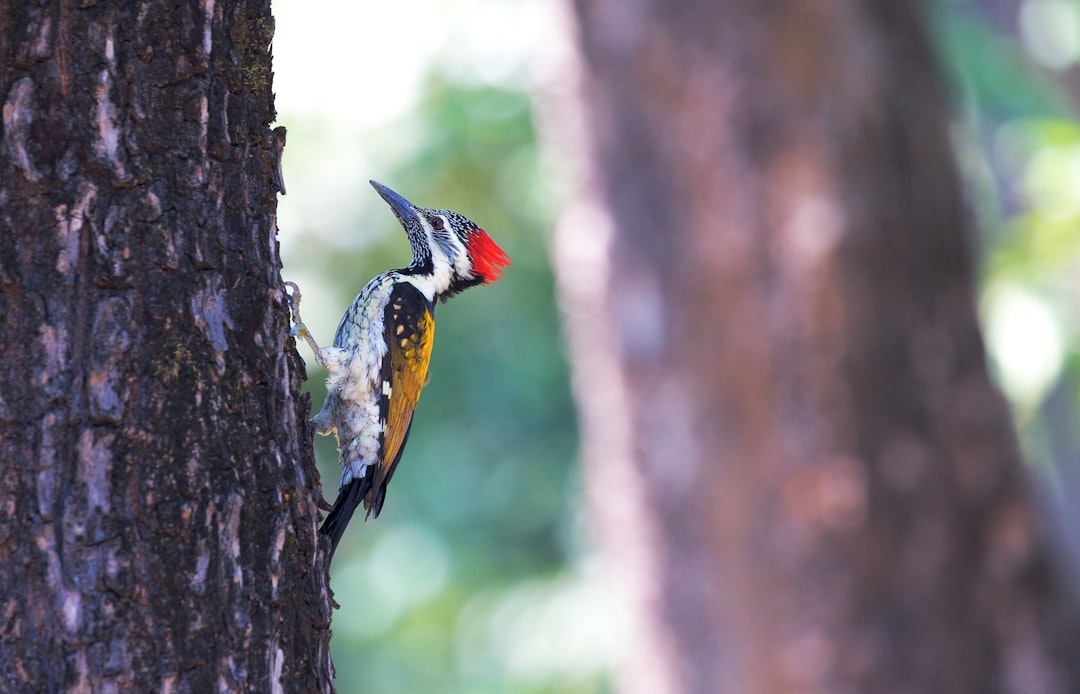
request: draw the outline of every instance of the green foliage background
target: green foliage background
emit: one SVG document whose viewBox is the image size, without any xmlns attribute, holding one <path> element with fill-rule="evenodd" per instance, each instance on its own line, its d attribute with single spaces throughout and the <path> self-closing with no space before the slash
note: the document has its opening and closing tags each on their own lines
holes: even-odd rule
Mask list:
<svg viewBox="0 0 1080 694">
<path fill-rule="evenodd" d="M 489 80 L 460 68 L 452 30 L 440 34 L 441 18 L 498 10 L 505 25 L 477 22 L 494 33 L 519 32 L 526 59 L 554 38 L 519 24 L 562 5 L 553 1 L 421 0 L 418 11 L 437 13 L 424 33 L 394 23 L 383 30 L 400 33 L 402 52 L 419 41 L 431 41 L 422 92 L 409 110 L 375 125 L 350 125 L 346 117 L 296 102 L 278 82 L 279 119 L 289 130 L 284 166 L 289 193 L 280 203 L 284 277 L 301 283 L 306 320 L 320 343 L 329 343 L 343 310 L 371 275 L 408 262 L 408 245 L 395 220 L 365 180 L 373 177 L 421 205 L 457 209 L 481 224 L 513 258 L 513 266 L 499 283 L 469 291 L 439 308 L 431 377 L 416 414 L 412 437 L 378 521 L 354 520 L 335 559 L 331 583 L 341 607 L 334 617 L 333 653 L 341 692 L 609 692 L 609 670 L 619 655 L 619 628 L 587 541 L 576 460 L 577 432 L 547 246 L 558 208 L 559 171 L 541 156 L 532 114 L 537 81 L 521 68 Z M 980 236 L 972 242 L 981 249 L 981 301 L 992 365 L 1010 398 L 1029 459 L 1042 473 L 1047 511 L 1067 544 L 1077 546 L 1080 447 L 1072 423 L 1076 421 L 1078 251 L 1080 244 L 1080 136 L 1071 84 L 1080 55 L 1080 4 L 1071 0 L 990 3 L 941 0 L 929 5 L 933 33 L 956 105 L 955 143 Z M 276 69 L 317 48 L 288 33 L 298 26 L 317 40 L 338 5 L 277 2 Z M 361 93 L 351 107 L 384 97 L 365 90 L 365 73 L 394 70 L 397 55 L 385 55 L 385 64 L 319 64 L 317 69 L 333 76 L 332 88 Z M 316 441 L 327 497 L 334 499 L 338 474 L 333 437 Z M 302 346 L 316 409 L 323 399 L 323 374 Z M 361 5 L 353 20 L 380 22 Z M 1056 46 L 1058 61 L 1048 60 L 1044 40 Z"/>
</svg>

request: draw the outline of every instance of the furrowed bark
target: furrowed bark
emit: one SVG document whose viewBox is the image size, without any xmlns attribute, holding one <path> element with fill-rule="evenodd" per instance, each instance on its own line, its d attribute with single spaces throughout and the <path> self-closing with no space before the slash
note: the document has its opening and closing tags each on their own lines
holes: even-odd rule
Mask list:
<svg viewBox="0 0 1080 694">
<path fill-rule="evenodd" d="M 275 225 L 281 137 L 269 129 L 274 117 L 270 50 L 273 26 L 268 1 L 18 2 L 0 1 L 0 99 L 3 103 L 0 167 L 0 575 L 0 689 L 15 691 L 325 691 L 330 689 L 328 587 L 316 540 L 318 481 L 305 424 L 310 402 L 298 395 L 304 369 L 288 339 Z"/>
</svg>

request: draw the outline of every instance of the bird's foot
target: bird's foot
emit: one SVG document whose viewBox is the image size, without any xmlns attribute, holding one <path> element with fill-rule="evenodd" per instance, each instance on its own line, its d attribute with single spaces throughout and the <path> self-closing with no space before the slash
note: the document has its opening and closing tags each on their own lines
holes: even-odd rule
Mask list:
<svg viewBox="0 0 1080 694">
<path fill-rule="evenodd" d="M 321 363 L 323 361 L 320 357 L 320 348 L 309 331 L 306 325 L 303 321 L 299 309 L 302 295 L 297 284 L 290 281 L 285 281 L 284 286 L 292 291 L 286 293 L 287 300 L 290 310 L 293 323 L 288 335 L 295 338 L 302 338 L 307 342 Z"/>
<path fill-rule="evenodd" d="M 289 306 L 294 327 L 290 333 L 295 336 L 297 328 L 305 327 L 300 315 L 299 308 L 302 296 L 301 292 L 298 286 L 295 282 L 287 281 L 283 285 L 292 292 L 286 292 L 286 300 Z"/>
</svg>

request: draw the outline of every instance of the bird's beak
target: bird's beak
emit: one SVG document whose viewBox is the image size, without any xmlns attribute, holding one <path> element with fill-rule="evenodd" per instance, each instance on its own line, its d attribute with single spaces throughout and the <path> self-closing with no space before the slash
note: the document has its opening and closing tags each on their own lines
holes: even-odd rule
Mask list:
<svg viewBox="0 0 1080 694">
<path fill-rule="evenodd" d="M 411 219 L 417 216 L 414 205 L 397 193 L 389 188 L 371 179 L 370 183 L 380 195 L 390 206 L 400 222 L 404 225 L 407 219 Z"/>
</svg>

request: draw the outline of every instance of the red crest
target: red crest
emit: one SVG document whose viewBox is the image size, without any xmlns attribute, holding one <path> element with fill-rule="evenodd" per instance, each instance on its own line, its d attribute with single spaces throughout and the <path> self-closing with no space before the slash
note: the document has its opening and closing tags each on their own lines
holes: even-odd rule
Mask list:
<svg viewBox="0 0 1080 694">
<path fill-rule="evenodd" d="M 476 228 L 469 234 L 467 243 L 469 255 L 472 263 L 474 274 L 483 277 L 483 284 L 489 284 L 497 280 L 501 277 L 504 268 L 511 265 L 510 258 L 490 237 L 483 229 Z"/>
</svg>

